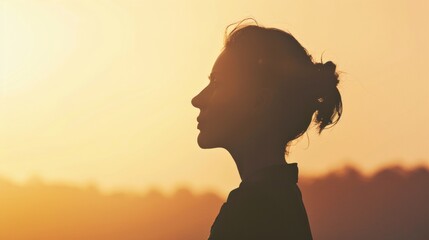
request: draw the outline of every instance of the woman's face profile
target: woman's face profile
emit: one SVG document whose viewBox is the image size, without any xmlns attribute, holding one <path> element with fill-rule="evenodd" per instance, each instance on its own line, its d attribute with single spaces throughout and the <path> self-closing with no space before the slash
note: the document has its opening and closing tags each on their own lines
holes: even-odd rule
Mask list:
<svg viewBox="0 0 429 240">
<path fill-rule="evenodd" d="M 210 82 L 199 94 L 192 99 L 193 106 L 200 109 L 200 113 L 197 119 L 199 123 L 197 128 L 201 131 L 198 136 L 198 143 L 201 148 L 205 148 L 228 147 L 237 143 L 246 138 L 251 131 L 252 124 L 254 117 L 252 105 L 253 100 L 250 84 L 247 84 L 238 60 L 231 52 L 224 50 L 217 59 L 213 67 L 209 78 Z"/>
</svg>

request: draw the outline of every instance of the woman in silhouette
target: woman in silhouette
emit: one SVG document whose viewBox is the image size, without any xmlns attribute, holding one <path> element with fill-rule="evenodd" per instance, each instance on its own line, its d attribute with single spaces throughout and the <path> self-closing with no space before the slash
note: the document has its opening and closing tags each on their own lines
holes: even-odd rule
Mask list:
<svg viewBox="0 0 429 240">
<path fill-rule="evenodd" d="M 297 163 L 287 163 L 285 157 L 288 144 L 305 133 L 312 121 L 317 125 L 319 134 L 327 127 L 336 123 L 340 118 L 342 111 L 342 102 L 337 86 L 339 82 L 335 64 L 331 62 L 321 63 L 314 62 L 311 56 L 291 34 L 275 28 L 266 28 L 256 25 L 238 25 L 226 37 L 223 51 L 217 59 L 209 76 L 210 84 L 191 100 L 194 107 L 201 109 L 198 119 L 198 145 L 204 149 L 221 147 L 227 150 L 234 159 L 242 181 L 239 186 L 229 194 L 211 228 L 209 240 L 226 239 L 312 239 L 311 232 L 305 208 L 302 201 L 301 193 L 297 185 L 298 177 Z"/>
</svg>

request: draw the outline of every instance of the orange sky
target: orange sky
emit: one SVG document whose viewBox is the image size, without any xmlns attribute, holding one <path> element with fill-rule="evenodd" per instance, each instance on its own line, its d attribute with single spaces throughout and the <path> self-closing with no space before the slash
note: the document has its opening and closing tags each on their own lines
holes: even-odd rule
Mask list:
<svg viewBox="0 0 429 240">
<path fill-rule="evenodd" d="M 302 137 L 291 150 L 287 162 L 298 162 L 301 174 L 318 175 L 348 164 L 355 165 L 369 173 L 386 164 L 400 163 L 405 166 L 429 163 L 429 128 L 427 124 L 429 120 L 429 29 L 427 28 L 429 5 L 426 1 L 314 1 L 221 1 L 173 1 L 149 4 L 144 1 L 36 0 L 31 1 L 3 0 L 1 4 L 0 121 L 0 174 L 21 181 L 35 174 L 51 181 L 66 181 L 81 184 L 94 181 L 107 190 L 122 188 L 142 191 L 153 185 L 168 191 L 180 185 L 189 185 L 196 190 L 213 189 L 225 193 L 238 185 L 240 181 L 231 157 L 224 149 L 202 150 L 198 148 L 196 122 L 199 111 L 190 104 L 191 98 L 205 86 L 213 63 L 222 47 L 224 29 L 228 24 L 250 16 L 256 18 L 262 25 L 280 28 L 291 32 L 315 58 L 334 61 L 342 73 L 340 87 L 343 96 L 344 114 L 338 125 L 318 136 L 311 129 L 309 148 L 306 136 Z"/>
</svg>

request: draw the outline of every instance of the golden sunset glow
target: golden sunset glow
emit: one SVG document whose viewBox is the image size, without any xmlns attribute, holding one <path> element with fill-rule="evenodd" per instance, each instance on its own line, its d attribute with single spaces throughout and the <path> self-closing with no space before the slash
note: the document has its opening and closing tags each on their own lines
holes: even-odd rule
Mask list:
<svg viewBox="0 0 429 240">
<path fill-rule="evenodd" d="M 313 129 L 295 143 L 286 159 L 290 162 L 298 162 L 301 175 L 311 176 L 324 174 L 351 164 L 368 174 L 386 165 L 399 164 L 407 168 L 421 164 L 429 165 L 429 123 L 429 55 L 428 4 L 424 1 L 300 1 L 209 1 L 170 1 L 159 3 L 148 1 L 35 0 L 31 1 L 3 0 L 1 12 L 0 145 L 0 175 L 22 183 L 34 175 L 51 182 L 68 182 L 79 185 L 95 183 L 107 191 L 119 189 L 141 191 L 156 187 L 168 192 L 180 186 L 187 186 L 197 191 L 215 190 L 224 196 L 241 181 L 230 155 L 223 149 L 203 150 L 198 147 L 196 140 L 198 133 L 196 118 L 200 111 L 191 105 L 191 100 L 208 82 L 207 77 L 217 56 L 222 48 L 224 30 L 227 25 L 248 17 L 253 17 L 262 25 L 290 31 L 316 59 L 332 60 L 342 73 L 339 87 L 343 96 L 344 114 L 338 125 L 318 136 Z"/>
</svg>

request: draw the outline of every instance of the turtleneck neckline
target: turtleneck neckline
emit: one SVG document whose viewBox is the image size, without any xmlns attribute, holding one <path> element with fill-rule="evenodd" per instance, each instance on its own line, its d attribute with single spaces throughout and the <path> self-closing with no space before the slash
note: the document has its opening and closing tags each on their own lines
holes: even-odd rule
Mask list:
<svg viewBox="0 0 429 240">
<path fill-rule="evenodd" d="M 248 180 L 243 180 L 239 186 L 247 185 L 251 185 L 261 183 L 273 183 L 277 182 L 281 183 L 285 182 L 296 183 L 298 182 L 298 168 L 297 163 L 287 163 L 279 165 L 272 165 L 261 169 L 253 173 Z"/>
</svg>

